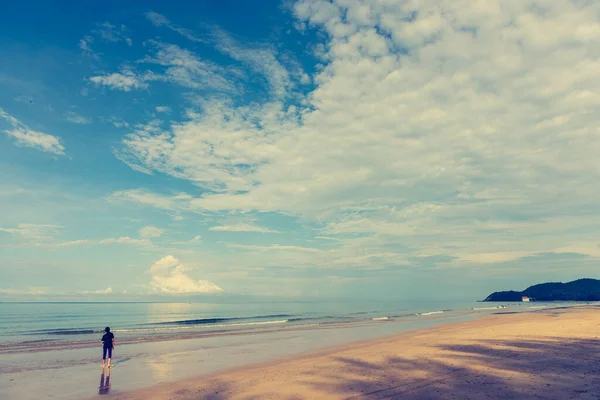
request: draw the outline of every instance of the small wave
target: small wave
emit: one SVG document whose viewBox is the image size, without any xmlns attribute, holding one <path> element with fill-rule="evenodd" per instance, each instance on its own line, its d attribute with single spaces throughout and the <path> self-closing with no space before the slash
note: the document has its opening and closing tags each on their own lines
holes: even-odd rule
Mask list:
<svg viewBox="0 0 600 400">
<path fill-rule="evenodd" d="M 54 330 L 40 331 L 37 333 L 42 333 L 48 335 L 76 335 L 93 334 L 102 333 L 105 331 L 104 330 L 82 329 L 71 329 L 73 330 L 65 329 L 61 329 L 59 330 Z"/>
<path fill-rule="evenodd" d="M 43 339 L 39 340 L 29 340 L 17 342 L 8 342 L 0 343 L 0 348 L 5 347 L 12 346 L 16 344 L 19 345 L 31 345 L 42 344 L 46 343 L 53 342 L 56 340 L 54 339 Z"/>
<path fill-rule="evenodd" d="M 471 310 L 477 311 L 481 310 L 485 310 L 502 309 L 507 307 L 505 306 L 497 306 L 495 307 L 489 307 L 475 308 L 471 308 Z"/>
<path fill-rule="evenodd" d="M 210 328 L 235 327 L 244 326 L 263 325 L 282 324 L 287 323 L 288 319 L 284 319 L 280 320 L 262 321 L 248 322 L 232 323 L 198 324 L 197 325 L 189 324 L 178 326 L 167 326 L 143 328 L 123 329 L 119 329 L 112 331 L 115 333 L 131 333 L 152 332 L 156 332 L 158 333 L 168 331 L 191 330 L 191 329 Z"/>
<path fill-rule="evenodd" d="M 215 324 L 224 322 L 237 320 L 237 318 L 208 318 L 204 319 L 183 320 L 163 322 L 157 323 L 157 325 L 200 325 Z"/>
<path fill-rule="evenodd" d="M 419 314 L 409 313 L 405 313 L 401 314 L 395 314 L 390 316 L 390 318 L 394 318 L 392 319 L 399 318 L 411 317 L 417 315 Z"/>
<path fill-rule="evenodd" d="M 286 318 L 292 317 L 292 315 L 282 314 L 274 314 L 270 315 L 247 317 L 221 318 L 208 318 L 198 319 L 184 320 L 160 322 L 155 325 L 209 325 L 220 324 L 228 322 L 241 321 L 249 321 L 266 319 L 273 318 Z"/>
<path fill-rule="evenodd" d="M 208 328 L 219 328 L 236 327 L 245 326 L 262 325 L 283 324 L 288 322 L 287 318 L 281 320 L 261 321 L 233 323 L 222 323 L 193 325 L 169 326 L 143 328 L 121 329 L 112 330 L 115 333 L 131 333 L 154 332 L 161 333 L 159 332 L 175 331 Z"/>
<path fill-rule="evenodd" d="M 385 316 L 383 317 L 373 317 L 372 320 L 375 321 L 385 321 L 389 320 L 389 317 Z"/>
<path fill-rule="evenodd" d="M 314 321 L 339 321 L 348 320 L 351 318 L 340 316 L 323 316 L 321 317 L 303 317 L 291 318 L 290 317 L 289 322 L 295 322 Z"/>
<path fill-rule="evenodd" d="M 190 320 L 186 320 L 148 324 L 153 326 L 128 328 L 122 329 L 113 329 L 112 332 L 117 333 L 134 333 L 149 332 L 172 331 L 205 327 L 210 328 L 235 327 L 258 325 L 280 324 L 288 322 L 289 318 L 282 318 L 288 315 L 281 315 L 268 315 L 255 317 L 241 318 L 213 318 Z M 56 329 L 28 331 L 27 335 L 82 335 L 103 334 L 105 330 L 98 330 L 82 328 L 71 328 L 69 329 Z M 272 320 L 268 318 L 281 318 L 281 319 Z"/>
<path fill-rule="evenodd" d="M 225 327 L 236 326 L 243 326 L 262 325 L 281 324 L 289 322 L 289 320 L 285 319 L 282 320 L 270 321 L 253 322 L 243 323 L 226 324 L 220 325 L 216 325 L 219 326 Z"/>
<path fill-rule="evenodd" d="M 431 312 L 427 312 L 415 314 L 415 315 L 420 316 L 426 316 L 438 314 L 441 314 L 445 311 L 433 311 Z"/>
</svg>

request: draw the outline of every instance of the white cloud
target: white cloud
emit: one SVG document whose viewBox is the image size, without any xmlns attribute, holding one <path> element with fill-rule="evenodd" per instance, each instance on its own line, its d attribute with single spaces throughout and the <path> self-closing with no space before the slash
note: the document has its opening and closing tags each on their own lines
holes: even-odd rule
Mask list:
<svg viewBox="0 0 600 400">
<path fill-rule="evenodd" d="M 113 117 L 109 119 L 110 123 L 112 124 L 117 128 L 123 128 L 123 127 L 127 128 L 130 126 L 128 122 L 125 121 L 118 118 Z"/>
<path fill-rule="evenodd" d="M 333 237 L 321 236 L 315 236 L 315 239 L 327 240 L 332 241 L 340 241 L 341 239 Z"/>
<path fill-rule="evenodd" d="M 0 288 L 0 295 L 42 295 L 47 293 L 45 288 L 41 288 L 29 287 L 31 288 L 24 289 L 2 288 Z"/>
<path fill-rule="evenodd" d="M 113 148 L 113 153 L 117 159 L 123 162 L 132 169 L 138 172 L 149 175 L 153 175 L 153 172 L 149 169 L 142 166 L 133 162 L 132 162 L 128 159 L 119 152 L 114 149 Z"/>
<path fill-rule="evenodd" d="M 146 247 L 152 247 L 152 243 L 148 238 L 144 237 L 138 239 L 125 236 L 120 237 L 100 239 L 99 240 L 85 239 L 80 239 L 65 241 L 49 240 L 32 242 L 31 244 L 36 247 L 55 249 L 63 248 L 67 247 L 84 246 L 111 245 L 132 245 Z"/>
<path fill-rule="evenodd" d="M 79 47 L 84 55 L 91 57 L 96 60 L 99 60 L 99 58 L 101 54 L 96 52 L 91 48 L 91 44 L 92 44 L 94 40 L 93 37 L 88 35 L 83 38 L 79 41 Z"/>
<path fill-rule="evenodd" d="M 128 35 L 128 30 L 125 25 L 116 26 L 108 22 L 102 22 L 104 23 L 99 23 L 97 29 L 93 30 L 91 35 L 87 35 L 80 39 L 78 44 L 83 54 L 99 61 L 102 54 L 97 52 L 92 49 L 92 43 L 94 43 L 96 38 L 100 38 L 102 41 L 114 43 L 124 41 L 129 46 L 133 46 L 133 41 Z"/>
<path fill-rule="evenodd" d="M 500 263 L 517 260 L 532 254 L 529 252 L 520 251 L 515 252 L 507 251 L 505 252 L 488 253 L 470 254 L 465 254 L 461 259 L 461 260 L 473 263 L 482 264 L 496 263 Z"/>
<path fill-rule="evenodd" d="M 152 288 L 155 292 L 172 294 L 193 293 L 217 293 L 222 291 L 222 289 L 210 281 L 202 280 L 195 280 L 188 276 L 184 267 L 180 265 L 179 260 L 170 254 L 154 263 L 150 270 L 152 277 L 150 284 Z"/>
<path fill-rule="evenodd" d="M 156 106 L 155 109 L 157 112 L 162 113 L 169 113 L 171 112 L 171 108 L 167 106 Z"/>
<path fill-rule="evenodd" d="M 559 253 L 572 253 L 583 254 L 588 255 L 592 257 L 600 257 L 600 234 L 599 238 L 595 240 L 585 240 L 579 241 L 569 245 L 560 247 L 554 250 L 554 252 Z"/>
<path fill-rule="evenodd" d="M 90 119 L 80 115 L 74 112 L 67 112 L 65 116 L 66 120 L 72 123 L 79 124 L 90 124 L 92 121 Z"/>
<path fill-rule="evenodd" d="M 42 245 L 42 247 L 56 247 L 54 248 L 68 247 L 86 245 L 91 245 L 95 244 L 95 242 L 87 239 L 80 239 L 76 240 L 68 241 L 53 243 L 47 243 Z"/>
<path fill-rule="evenodd" d="M 233 212 L 276 212 L 320 222 L 321 233 L 337 239 L 332 250 L 316 252 L 296 263 L 322 265 L 333 262 L 367 266 L 405 264 L 408 258 L 444 255 L 466 264 L 499 262 L 563 248 L 596 253 L 595 246 L 581 244 L 591 232 L 597 232 L 598 214 L 596 183 L 600 178 L 597 156 L 600 146 L 597 118 L 600 94 L 590 88 L 600 86 L 600 25 L 597 19 L 600 3 L 561 1 L 484 2 L 428 1 L 383 2 L 306 0 L 297 2 L 293 10 L 302 25 L 319 30 L 325 41 L 317 50 L 324 65 L 311 77 L 316 89 L 290 108 L 281 101 L 282 94 L 294 90 L 287 75 L 278 67 L 276 53 L 249 52 L 217 31 L 212 36 L 222 52 L 267 74 L 272 95 L 262 103 L 237 107 L 235 100 L 205 100 L 199 113 L 190 111 L 186 120 L 159 128 L 138 128 L 124 140 L 121 155 L 130 165 L 188 180 L 206 190 L 197 198 L 184 194 L 168 196 L 136 191 L 119 193 L 115 197 L 168 210 L 203 210 Z M 157 26 L 171 23 L 154 15 L 151 19 Z"/>
<path fill-rule="evenodd" d="M 229 243 L 228 246 L 234 248 L 259 251 L 273 251 L 296 252 L 300 252 L 317 253 L 321 251 L 315 248 L 305 247 L 300 246 L 280 245 L 276 244 L 270 245 L 243 245 L 239 244 Z"/>
<path fill-rule="evenodd" d="M 52 249 L 80 246 L 85 246 L 108 245 L 114 244 L 119 245 L 134 245 L 146 247 L 151 247 L 152 243 L 148 237 L 142 237 L 138 239 L 125 236 L 113 238 L 97 239 L 90 239 L 60 240 L 59 236 L 61 227 L 54 225 L 20 224 L 13 228 L 0 227 L 0 233 L 7 233 L 20 240 L 22 246 L 29 247 L 36 247 Z"/>
<path fill-rule="evenodd" d="M 151 21 L 155 26 L 159 27 L 164 25 L 168 25 L 171 23 L 170 22 L 167 18 L 160 14 L 153 12 L 148 12 L 144 15 L 146 15 L 147 19 Z"/>
<path fill-rule="evenodd" d="M 159 27 L 163 26 L 176 32 L 180 34 L 190 40 L 194 42 L 205 43 L 206 41 L 196 36 L 188 30 L 178 27 L 171 23 L 167 18 L 160 14 L 153 12 L 146 13 L 146 18 L 151 21 L 154 26 Z"/>
<path fill-rule="evenodd" d="M 217 49 L 236 60 L 246 64 L 255 71 L 263 75 L 268 82 L 272 94 L 275 98 L 280 99 L 286 96 L 293 85 L 291 80 L 290 73 L 281 63 L 277 58 L 277 52 L 275 48 L 266 46 L 255 48 L 244 46 L 236 41 L 225 32 L 220 30 L 214 30 L 212 33 Z"/>
<path fill-rule="evenodd" d="M 52 135 L 32 130 L 26 125 L 7 113 L 0 106 L 0 118 L 7 120 L 12 127 L 12 129 L 6 130 L 4 131 L 8 136 L 13 138 L 17 146 L 31 147 L 42 151 L 64 156 L 64 147 L 61 142 L 61 138 Z"/>
<path fill-rule="evenodd" d="M 113 73 L 105 75 L 101 75 L 90 77 L 89 81 L 93 83 L 97 86 L 106 86 L 114 90 L 119 90 L 127 92 L 131 91 L 133 89 L 143 89 L 148 87 L 143 78 L 130 71 L 125 71 L 122 73 Z"/>
<path fill-rule="evenodd" d="M 111 287 L 107 287 L 109 288 L 99 290 L 85 291 L 80 291 L 76 293 L 78 294 L 112 294 L 113 292 L 112 288 Z"/>
<path fill-rule="evenodd" d="M 105 295 L 112 294 L 114 290 L 110 287 L 105 289 L 95 290 L 85 290 L 70 292 L 51 290 L 47 288 L 39 287 L 30 287 L 28 288 L 0 288 L 0 296 L 4 295 L 9 296 L 43 296 L 46 298 L 49 296 L 58 296 L 81 295 L 91 295 L 89 294 Z M 124 290 L 122 294 L 127 294 Z"/>
<path fill-rule="evenodd" d="M 276 136 L 267 135 L 273 129 L 294 129 L 290 121 L 296 117 L 294 112 L 283 111 L 276 105 L 267 105 L 259 110 L 247 109 L 232 109 L 228 103 L 215 100 L 206 102 L 203 106 L 204 113 L 200 115 L 191 115 L 192 121 L 172 125 L 171 130 L 162 129 L 153 124 L 140 126 L 123 140 L 125 146 L 120 153 L 120 157 L 129 164 L 190 180 L 201 186 L 217 191 L 224 189 L 235 190 L 247 190 L 252 187 L 255 181 L 253 176 L 274 157 L 282 157 L 281 151 L 275 144 Z M 260 118 L 264 111 L 271 119 L 262 121 L 262 126 L 258 126 L 254 119 Z"/>
<path fill-rule="evenodd" d="M 16 227 L 12 228 L 0 227 L 0 232 L 8 233 L 12 235 L 16 235 L 23 238 L 33 240 L 38 240 L 51 239 L 57 236 L 60 232 L 63 227 L 58 225 L 50 224 L 39 224 L 19 223 Z"/>
<path fill-rule="evenodd" d="M 14 130 L 6 130 L 5 133 L 9 136 L 15 139 L 15 143 L 19 146 L 30 147 L 38 149 L 42 151 L 64 156 L 64 148 L 59 138 L 51 135 L 36 131 L 30 130 L 12 129 Z"/>
<path fill-rule="evenodd" d="M 214 226 L 209 229 L 215 231 L 241 232 L 250 232 L 271 233 L 279 233 L 278 231 L 269 229 L 265 227 L 242 223 L 238 223 L 240 224 Z"/>
<path fill-rule="evenodd" d="M 141 189 L 137 190 L 118 191 L 111 194 L 107 200 L 115 202 L 120 201 L 127 202 L 154 207 L 159 209 L 171 211 L 176 210 L 183 210 L 189 208 L 188 203 L 193 197 L 185 193 L 180 193 L 172 196 L 159 194 L 146 191 Z"/>
<path fill-rule="evenodd" d="M 231 74 L 227 69 L 209 61 L 201 59 L 193 53 L 176 45 L 155 42 L 151 42 L 154 46 L 154 51 L 152 56 L 146 57 L 143 62 L 157 65 L 165 67 L 163 73 L 155 73 L 147 76 L 147 80 L 159 80 L 171 82 L 192 89 L 209 89 L 231 93 L 237 90 L 230 76 Z"/>
<path fill-rule="evenodd" d="M 288 53 L 281 55 L 275 47 L 262 44 L 243 44 L 237 41 L 224 31 L 212 26 L 203 37 L 199 37 L 188 30 L 177 26 L 162 15 L 150 11 L 146 16 L 155 26 L 168 28 L 180 34 L 193 42 L 197 42 L 212 45 L 219 51 L 235 60 L 244 64 L 254 72 L 262 76 L 267 82 L 273 96 L 280 99 L 284 98 L 294 86 L 296 82 L 303 84 L 310 84 L 310 78 L 303 70 L 300 63 Z M 206 82 L 199 86 L 190 76 L 196 74 L 204 81 L 206 75 L 211 74 L 210 81 L 220 80 L 218 74 L 225 75 L 229 72 L 234 72 L 231 76 L 242 75 L 238 70 L 220 70 L 215 65 L 202 61 L 175 46 L 168 46 L 173 50 L 179 49 L 179 53 L 183 53 L 188 60 L 187 64 L 191 66 L 187 70 L 177 69 L 175 75 L 180 75 L 179 80 L 182 84 L 195 88 L 206 86 Z M 237 91 L 230 82 L 215 82 L 214 88 L 224 90 Z M 180 66 L 185 64 L 180 61 L 172 65 Z"/>
<path fill-rule="evenodd" d="M 144 245 L 149 245 L 152 243 L 148 240 L 143 238 L 141 239 L 132 238 L 127 236 L 123 236 L 125 237 L 101 239 L 98 243 L 101 244 L 121 244 Z"/>
<path fill-rule="evenodd" d="M 98 24 L 98 28 L 93 32 L 106 41 L 112 42 L 116 42 L 125 41 L 130 47 L 132 44 L 132 40 L 127 36 L 128 28 L 124 25 L 117 26 L 108 22 L 105 22 Z"/>
<path fill-rule="evenodd" d="M 179 241 L 174 241 L 169 244 L 176 245 L 188 245 L 197 244 L 201 242 L 202 238 L 200 235 L 196 235 L 196 236 L 189 240 Z M 182 250 L 177 250 L 180 251 Z"/>
<path fill-rule="evenodd" d="M 147 88 L 150 81 L 164 81 L 174 83 L 198 91 L 210 91 L 212 98 L 216 91 L 231 95 L 238 95 L 242 93 L 237 86 L 248 79 L 246 72 L 241 69 L 239 63 L 249 71 L 259 76 L 250 78 L 257 81 L 265 81 L 273 97 L 282 100 L 288 96 L 297 83 L 306 84 L 310 82 L 310 78 L 304 71 L 300 63 L 289 53 L 280 54 L 275 47 L 263 44 L 251 45 L 238 42 L 225 32 L 213 27 L 206 34 L 206 39 L 200 38 L 189 31 L 175 25 L 165 17 L 154 12 L 150 12 L 145 15 L 155 26 L 168 28 L 195 42 L 213 45 L 217 50 L 231 58 L 232 64 L 220 64 L 212 62 L 176 45 L 164 43 L 154 40 L 144 43 L 151 48 L 151 53 L 143 59 L 136 62 L 163 67 L 162 71 L 148 71 L 143 74 L 137 74 L 131 71 L 91 77 L 90 81 L 98 85 L 105 85 L 115 89 L 129 91 L 135 88 Z M 120 40 L 121 36 L 115 26 L 105 23 L 99 33 L 106 39 L 114 41 Z"/>
<path fill-rule="evenodd" d="M 141 228 L 139 233 L 141 238 L 147 239 L 156 238 L 160 237 L 163 233 L 165 231 L 154 226 L 146 226 L 142 228 Z"/>
</svg>

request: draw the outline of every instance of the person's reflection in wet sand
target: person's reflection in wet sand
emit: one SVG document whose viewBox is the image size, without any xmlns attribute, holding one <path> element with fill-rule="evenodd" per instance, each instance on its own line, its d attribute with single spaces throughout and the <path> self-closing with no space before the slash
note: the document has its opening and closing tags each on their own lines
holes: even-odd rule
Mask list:
<svg viewBox="0 0 600 400">
<path fill-rule="evenodd" d="M 110 378 L 111 368 L 107 368 L 106 378 L 105 375 L 105 370 L 103 367 L 101 375 L 101 379 L 98 393 L 100 394 L 98 395 L 105 395 L 109 394 L 110 390 Z"/>
</svg>

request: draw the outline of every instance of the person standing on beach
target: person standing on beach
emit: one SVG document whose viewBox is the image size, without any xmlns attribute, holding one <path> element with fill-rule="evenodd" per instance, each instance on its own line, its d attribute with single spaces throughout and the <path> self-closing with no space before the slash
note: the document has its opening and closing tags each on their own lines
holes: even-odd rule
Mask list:
<svg viewBox="0 0 600 400">
<path fill-rule="evenodd" d="M 106 367 L 105 366 L 105 361 L 108 352 L 108 366 L 110 369 L 111 365 L 112 352 L 114 348 L 114 334 L 110 331 L 110 327 L 106 327 L 105 330 L 106 333 L 103 336 L 101 340 L 103 343 L 103 353 L 102 368 Z"/>
</svg>

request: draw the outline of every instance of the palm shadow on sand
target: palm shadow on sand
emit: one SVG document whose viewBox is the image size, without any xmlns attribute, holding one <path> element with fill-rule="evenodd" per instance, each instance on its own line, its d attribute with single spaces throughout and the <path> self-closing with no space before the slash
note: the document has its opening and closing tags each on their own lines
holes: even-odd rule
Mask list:
<svg viewBox="0 0 600 400">
<path fill-rule="evenodd" d="M 492 341 L 474 340 L 469 344 L 440 346 L 431 358 L 411 359 L 396 355 L 387 357 L 384 362 L 370 363 L 346 357 L 332 357 L 337 366 L 297 376 L 293 379 L 312 393 L 316 390 L 322 398 L 365 400 L 398 399 L 409 400 L 458 399 L 462 400 L 505 399 L 525 400 L 556 399 L 598 400 L 600 391 L 600 338 L 590 339 L 567 339 L 543 337 L 531 340 Z M 225 400 L 238 394 L 237 390 L 227 382 L 216 380 L 211 385 L 210 390 L 203 392 L 200 398 L 211 400 Z M 247 400 L 256 400 L 269 397 L 290 400 L 307 399 L 300 388 L 297 393 L 279 396 L 276 391 L 243 398 Z"/>
</svg>

